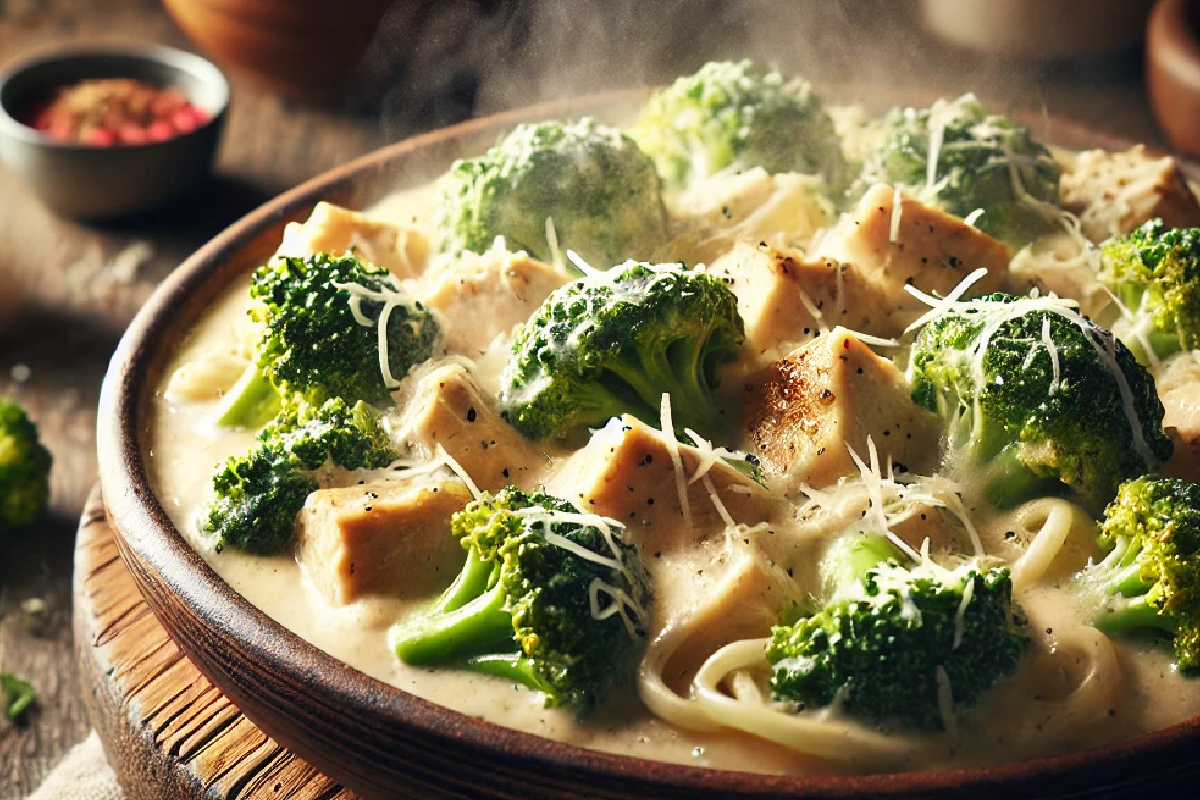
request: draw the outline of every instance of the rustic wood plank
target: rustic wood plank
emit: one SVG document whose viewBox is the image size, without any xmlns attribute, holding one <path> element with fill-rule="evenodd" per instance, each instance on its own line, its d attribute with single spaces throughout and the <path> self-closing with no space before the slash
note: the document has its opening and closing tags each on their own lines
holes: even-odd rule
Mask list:
<svg viewBox="0 0 1200 800">
<path fill-rule="evenodd" d="M 114 537 L 103 515 L 97 490 L 86 505 L 77 540 L 74 624 L 82 666 L 88 712 L 102 736 L 108 756 L 131 800 L 186 800 L 214 796 L 242 800 L 357 800 L 357 796 L 341 788 L 258 730 L 181 653 L 146 606 L 122 560 L 114 558 Z"/>
</svg>

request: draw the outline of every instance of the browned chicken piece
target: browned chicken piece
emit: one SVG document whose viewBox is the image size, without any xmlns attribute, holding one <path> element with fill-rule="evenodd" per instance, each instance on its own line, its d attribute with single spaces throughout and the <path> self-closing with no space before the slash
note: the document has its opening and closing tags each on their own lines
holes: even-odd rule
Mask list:
<svg viewBox="0 0 1200 800">
<path fill-rule="evenodd" d="M 415 229 L 403 228 L 381 219 L 321 201 L 315 206 L 305 223 L 288 223 L 277 254 L 282 256 L 303 257 L 322 252 L 338 256 L 348 253 L 354 254 L 364 261 L 388 269 L 397 279 L 417 278 L 424 270 L 431 250 L 426 236 Z"/>
<path fill-rule="evenodd" d="M 829 328 L 840 326 L 875 335 L 890 335 L 895 332 L 884 298 L 873 283 L 865 279 L 857 267 L 828 259 L 808 260 L 798 251 L 777 249 L 764 245 L 740 244 L 704 270 L 725 282 L 738 298 L 739 312 L 745 323 L 746 349 L 757 356 L 774 353 L 781 344 L 796 345 L 817 336 L 822 323 Z"/>
<path fill-rule="evenodd" d="M 1156 377 L 1157 389 L 1165 410 L 1163 426 L 1175 445 L 1172 456 L 1161 470 L 1163 474 L 1192 481 L 1200 481 L 1200 363 L 1191 352 L 1184 352 L 1169 360 Z"/>
<path fill-rule="evenodd" d="M 831 485 L 841 477 L 859 473 L 847 448 L 852 448 L 864 461 L 868 460 L 868 437 L 874 442 L 882 465 L 888 458 L 912 472 L 927 474 L 937 466 L 940 425 L 936 415 L 913 404 L 903 375 L 892 362 L 878 356 L 849 332 L 836 330 L 801 347 L 749 380 L 745 387 L 745 407 L 750 448 L 768 474 L 787 474 L 794 485 L 805 483 L 815 488 Z"/>
<path fill-rule="evenodd" d="M 552 291 L 568 282 L 569 277 L 562 271 L 522 253 L 512 254 L 493 248 L 483 254 L 464 252 L 458 261 L 428 275 L 418 291 L 419 298 L 429 307 L 442 312 L 443 334 L 448 351 L 475 356 L 485 351 L 498 334 L 507 333 L 516 325 L 527 320 Z"/>
<path fill-rule="evenodd" d="M 299 559 L 309 580 L 331 606 L 342 606 L 369 594 L 407 598 L 430 596 L 447 587 L 462 566 L 464 550 L 450 532 L 450 517 L 473 500 L 471 494 L 460 481 L 434 481 L 423 483 L 378 481 L 359 486 L 318 490 L 310 495 L 296 522 Z"/>
<path fill-rule="evenodd" d="M 841 220 L 815 247 L 815 256 L 854 264 L 880 289 L 891 313 L 889 321 L 875 320 L 874 324 L 890 336 L 896 335 L 927 310 L 927 306 L 906 292 L 903 286 L 910 284 L 927 293 L 947 294 L 971 273 L 982 267 L 988 273 L 971 288 L 971 295 L 976 296 L 1002 290 L 1008 279 L 1009 252 L 1005 245 L 956 217 L 902 194 L 899 220 L 893 237 L 893 187 L 880 184 L 870 188 L 862 198 L 856 210 Z"/>
<path fill-rule="evenodd" d="M 651 554 L 694 545 L 699 537 L 714 536 L 726 527 L 701 478 L 686 487 L 693 527 L 690 531 L 685 525 L 670 450 L 662 433 L 627 415 L 594 434 L 588 444 L 561 463 L 546 480 L 547 492 L 573 501 L 582 510 L 613 518 L 626 524 L 629 539 Z M 768 519 L 777 503 L 765 489 L 718 457 L 707 472 L 717 496 L 737 524 L 753 525 Z M 696 447 L 679 445 L 685 479 L 695 475 L 702 458 Z"/>
<path fill-rule="evenodd" d="M 509 484 L 526 485 L 526 476 L 549 462 L 547 456 L 535 448 L 497 413 L 466 367 L 458 362 L 445 362 L 418 376 L 398 426 L 400 436 L 409 448 L 424 451 L 424 456 L 431 456 L 439 444 L 467 473 L 480 489 L 494 492 Z"/>
<path fill-rule="evenodd" d="M 1148 155 L 1141 144 L 1123 152 L 1088 151 L 1077 155 L 1072 169 L 1064 172 L 1060 181 L 1060 197 L 1063 207 L 1079 216 L 1083 232 L 1092 242 L 1100 242 L 1112 236 L 1126 234 L 1150 219 L 1162 217 L 1169 228 L 1200 227 L 1200 204 L 1173 157 L 1156 158 Z"/>
</svg>

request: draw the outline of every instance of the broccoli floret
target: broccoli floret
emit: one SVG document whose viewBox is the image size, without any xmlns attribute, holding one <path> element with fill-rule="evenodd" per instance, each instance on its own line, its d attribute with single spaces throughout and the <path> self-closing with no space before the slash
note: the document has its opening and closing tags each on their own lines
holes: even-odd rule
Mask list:
<svg viewBox="0 0 1200 800">
<path fill-rule="evenodd" d="M 309 494 L 320 487 L 314 473 L 329 464 L 348 470 L 381 468 L 398 458 L 387 433 L 380 424 L 378 412 L 361 401 L 352 407 L 338 397 L 318 406 L 299 401 L 289 404 L 273 422 L 259 432 L 256 443 L 246 455 L 230 457 L 213 477 L 213 497 L 205 511 L 201 529 L 213 537 L 214 547 L 219 551 L 228 545 L 252 554 L 273 554 L 283 552 L 292 542 L 295 520 Z"/>
<path fill-rule="evenodd" d="M 794 172 L 823 175 L 830 196 L 838 196 L 847 189 L 851 176 L 834 123 L 809 83 L 801 79 L 785 80 L 779 72 L 765 72 L 748 59 L 737 62 L 709 62 L 693 75 L 678 78 L 673 85 L 652 95 L 630 133 L 653 159 L 669 187 L 682 187 L 728 168 L 743 170 L 760 167 L 771 173 Z"/>
<path fill-rule="evenodd" d="M 37 700 L 35 688 L 26 680 L 15 674 L 8 672 L 0 672 L 0 708 L 7 718 L 18 723 Z"/>
<path fill-rule="evenodd" d="M 524 250 L 539 260 L 553 263 L 556 254 L 547 237 L 551 226 L 560 252 L 571 249 L 596 268 L 608 268 L 629 258 L 649 258 L 667 239 L 667 219 L 658 176 L 653 162 L 629 136 L 586 117 L 576 122 L 550 121 L 521 125 L 481 157 L 457 161 L 442 180 L 443 204 L 437 223 L 439 249 L 445 253 L 467 249 L 481 254 L 493 245 L 496 236 L 503 236 L 510 251 Z"/>
<path fill-rule="evenodd" d="M 909 373 L 914 402 L 938 413 L 949 423 L 951 462 L 973 473 L 984 470 L 983 494 L 997 507 L 1010 507 L 1034 497 L 1068 493 L 1096 514 L 1114 497 L 1120 482 L 1154 469 L 1172 455 L 1172 443 L 1162 429 L 1164 410 L 1151 375 L 1111 333 L 1070 309 L 1069 304 L 1055 298 L 1019 298 L 993 294 L 978 300 L 950 304 L 923 327 L 913 344 Z"/>
<path fill-rule="evenodd" d="M 522 433 L 535 440 L 575 438 L 589 427 L 600 428 L 611 418 L 627 412 L 652 425 L 659 420 L 662 393 L 671 394 L 675 429 L 691 428 L 710 440 L 719 438 L 725 425 L 711 391 L 717 383 L 716 369 L 721 363 L 734 360 L 744 338 L 744 324 L 737 309 L 737 298 L 727 286 L 707 274 L 687 270 L 677 264 L 654 265 L 630 262 L 609 272 L 587 276 L 557 289 L 515 334 L 509 360 L 501 378 L 502 413 Z"/>
<path fill-rule="evenodd" d="M 256 428 L 268 422 L 280 408 L 282 398 L 298 395 L 311 404 L 338 397 L 351 404 L 362 401 L 381 407 L 390 403 L 390 392 L 413 366 L 431 357 L 440 329 L 434 316 L 418 302 L 407 299 L 388 270 L 368 265 L 351 255 L 337 257 L 319 254 L 306 258 L 277 256 L 253 274 L 249 295 L 256 301 L 249 314 L 264 331 L 256 349 L 256 361 L 224 400 L 217 419 L 220 424 Z M 386 352 L 390 376 L 384 374 L 380 356 L 379 317 L 386 316 Z"/>
<path fill-rule="evenodd" d="M 1172 639 L 1176 663 L 1182 672 L 1200 672 L 1200 486 L 1194 483 L 1151 475 L 1128 481 L 1121 486 L 1114 501 L 1107 507 L 1099 531 L 1099 544 L 1110 553 L 1099 564 L 1090 564 L 1075 578 L 1082 597 L 1094 613 L 1094 626 L 1110 635 L 1147 635 Z"/>
<path fill-rule="evenodd" d="M 1023 614 L 1013 603 L 1009 570 L 964 563 L 949 570 L 928 560 L 905 566 L 903 555 L 882 535 L 853 533 L 836 542 L 820 565 L 826 592 L 825 606 L 793 623 L 775 627 L 765 653 L 772 669 L 770 684 L 774 700 L 806 708 L 840 707 L 848 716 L 920 729 L 938 729 L 944 726 L 942 693 L 949 690 L 954 708 L 973 705 L 1000 680 L 1013 674 L 1028 645 Z"/>
<path fill-rule="evenodd" d="M 526 493 L 510 485 L 494 495 L 486 494 L 452 517 L 451 530 L 467 552 L 466 563 L 456 580 L 430 609 L 394 628 L 391 641 L 399 658 L 408 664 L 459 668 L 500 675 L 544 694 L 546 706 L 565 706 L 584 713 L 594 706 L 612 683 L 627 680 L 645 635 L 642 625 L 650 589 L 636 547 L 620 540 L 620 524 L 612 520 L 595 526 L 570 503 L 540 492 Z"/>
<path fill-rule="evenodd" d="M 894 108 L 885 119 L 886 136 L 865 158 L 862 175 L 851 194 L 859 195 L 875 182 L 898 185 L 923 201 L 964 219 L 978 209 L 984 209 L 974 224 L 981 230 L 1009 244 L 1022 245 L 1055 228 L 1060 168 L 1048 149 L 1032 137 L 1029 129 L 1002 115 L 989 115 L 974 95 L 967 94 L 954 101 L 938 100 L 931 108 Z M 930 168 L 930 153 L 936 152 L 936 163 Z"/>
<path fill-rule="evenodd" d="M 1153 219 L 1126 236 L 1114 237 L 1103 244 L 1098 277 L 1122 302 L 1131 312 L 1132 320 L 1121 318 L 1114 325 L 1114 332 L 1144 364 L 1148 361 L 1147 346 L 1160 360 L 1180 351 L 1200 348 L 1200 228 L 1168 229 L 1162 219 Z"/>
<path fill-rule="evenodd" d="M 49 473 L 52 459 L 50 453 L 39 441 L 37 427 L 17 402 L 0 398 L 0 534 L 31 524 L 45 511 L 49 494 Z"/>
</svg>

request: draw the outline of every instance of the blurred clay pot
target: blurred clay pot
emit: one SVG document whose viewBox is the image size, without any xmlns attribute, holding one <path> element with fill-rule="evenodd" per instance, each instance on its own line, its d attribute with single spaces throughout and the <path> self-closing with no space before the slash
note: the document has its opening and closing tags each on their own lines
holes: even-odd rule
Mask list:
<svg viewBox="0 0 1200 800">
<path fill-rule="evenodd" d="M 1170 143 L 1183 152 L 1193 156 L 1200 156 L 1200 3 L 1195 0 L 1162 0 L 1154 8 L 1147 35 L 1147 81 L 1151 106 Z"/>
<path fill-rule="evenodd" d="M 197 45 L 221 65 L 251 77 L 268 90 L 288 98 L 325 104 L 339 98 L 392 0 L 163 0 L 164 6 L 181 30 Z"/>
<path fill-rule="evenodd" d="M 926 28 L 950 42 L 984 53 L 1007 57 L 1038 60 L 1100 56 L 1135 46 L 1141 42 L 1153 0 L 921 0 L 921 12 Z"/>
</svg>

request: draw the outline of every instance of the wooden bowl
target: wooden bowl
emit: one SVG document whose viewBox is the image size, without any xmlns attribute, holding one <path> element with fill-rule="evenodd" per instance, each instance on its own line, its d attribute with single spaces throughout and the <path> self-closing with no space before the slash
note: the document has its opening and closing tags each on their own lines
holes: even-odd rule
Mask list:
<svg viewBox="0 0 1200 800">
<path fill-rule="evenodd" d="M 267 89 L 287 98 L 323 103 L 338 100 L 392 0 L 196 0 L 163 0 L 163 5 L 181 30 L 198 46 L 220 64 L 249 76 Z"/>
<path fill-rule="evenodd" d="M 1193 156 L 1200 156 L 1200 3 L 1195 0 L 1160 0 L 1153 10 L 1147 31 L 1146 78 L 1153 111 L 1169 141 L 1181 151 Z"/>
<path fill-rule="evenodd" d="M 454 158 L 481 151 L 520 121 L 586 112 L 617 121 L 645 94 L 629 92 L 514 112 L 465 124 L 391 146 L 291 190 L 233 225 L 190 258 L 161 286 L 130 327 L 113 358 L 101 396 L 98 429 L 99 465 L 106 505 L 125 561 L 163 626 L 190 658 L 258 727 L 329 776 L 367 798 L 399 797 L 551 800 L 685 798 L 693 800 L 840 797 L 1028 798 L 1079 796 L 1113 784 L 1151 793 L 1200 782 L 1200 718 L 1101 750 L 977 769 L 885 775 L 796 777 L 712 770 L 595 752 L 494 725 L 445 708 L 370 678 L 296 637 L 229 588 L 185 541 L 153 494 L 139 440 L 146 430 L 149 396 L 173 346 L 224 286 L 273 252 L 286 221 L 303 218 L 319 199 L 361 208 L 399 187 L 423 183 L 442 173 Z M 1047 138 L 1065 147 L 1128 147 L 1130 143 L 1055 120 Z"/>
</svg>

